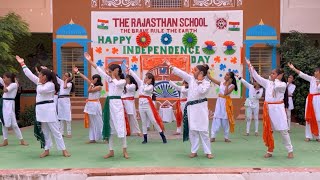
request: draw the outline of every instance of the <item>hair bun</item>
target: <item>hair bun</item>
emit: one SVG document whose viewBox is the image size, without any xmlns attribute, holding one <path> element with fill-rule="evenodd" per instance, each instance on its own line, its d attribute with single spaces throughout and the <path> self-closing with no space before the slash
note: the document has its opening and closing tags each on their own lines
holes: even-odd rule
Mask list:
<svg viewBox="0 0 320 180">
<path fill-rule="evenodd" d="M 209 71 L 209 66 L 207 64 L 203 64 L 203 65 L 207 71 L 208 69 Z"/>
</svg>

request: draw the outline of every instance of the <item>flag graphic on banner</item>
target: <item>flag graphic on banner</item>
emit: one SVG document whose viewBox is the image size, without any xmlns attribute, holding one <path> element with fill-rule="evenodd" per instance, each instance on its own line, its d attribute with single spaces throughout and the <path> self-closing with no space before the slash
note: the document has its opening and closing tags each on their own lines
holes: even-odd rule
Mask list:
<svg viewBox="0 0 320 180">
<path fill-rule="evenodd" d="M 102 19 L 98 19 L 97 21 L 98 23 L 97 28 L 99 29 L 103 29 L 107 30 L 108 28 L 107 24 L 110 22 L 107 20 Z"/>
<path fill-rule="evenodd" d="M 240 22 L 231 22 L 230 20 L 229 25 L 229 26 L 228 30 L 231 31 L 240 31 L 240 26 L 239 28 Z"/>
</svg>

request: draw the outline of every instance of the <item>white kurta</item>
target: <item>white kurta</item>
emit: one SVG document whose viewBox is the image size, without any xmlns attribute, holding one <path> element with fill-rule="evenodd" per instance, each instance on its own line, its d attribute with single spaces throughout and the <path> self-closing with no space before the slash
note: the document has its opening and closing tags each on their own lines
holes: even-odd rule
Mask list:
<svg viewBox="0 0 320 180">
<path fill-rule="evenodd" d="M 13 100 L 3 100 L 3 106 L 2 110 L 3 114 L 3 118 L 5 125 L 5 127 L 11 127 L 12 123 L 16 123 L 15 110 L 15 101 Z M 7 88 L 8 92 L 4 92 L 3 94 L 3 98 L 12 98 L 14 99 L 17 93 L 17 91 L 18 87 L 16 83 L 11 83 Z M 4 87 L 5 85 L 2 78 L 0 76 L 0 85 L 1 83 Z"/>
<path fill-rule="evenodd" d="M 281 81 L 277 79 L 274 81 L 262 78 L 252 67 L 252 75 L 255 80 L 262 86 L 266 89 L 265 96 L 265 101 L 270 103 L 272 102 L 276 102 L 283 101 L 284 97 L 284 94 L 286 90 L 286 83 Z M 268 104 L 269 115 L 270 117 L 272 126 L 274 130 L 280 131 L 284 130 L 288 130 L 288 126 L 286 113 L 285 110 L 284 103 L 280 103 L 282 104 Z"/>
<path fill-rule="evenodd" d="M 180 99 L 187 99 L 188 93 L 188 88 L 185 88 L 185 86 L 179 86 L 175 83 L 171 81 L 169 81 L 169 84 L 175 88 L 176 90 L 180 92 Z M 181 101 L 181 110 L 183 114 L 184 108 L 185 106 L 187 101 Z"/>
<path fill-rule="evenodd" d="M 31 81 L 37 85 L 36 90 L 37 93 L 36 98 L 36 102 L 38 102 L 54 100 L 55 89 L 55 85 L 51 82 L 47 82 L 44 84 L 39 83 L 39 78 L 32 73 L 28 68 L 23 68 L 23 70 L 25 74 Z M 56 122 L 58 121 L 55 103 L 48 103 L 46 104 L 37 105 L 36 108 L 36 117 L 37 121 L 42 122 Z"/>
<path fill-rule="evenodd" d="M 127 114 L 134 115 L 136 115 L 135 101 L 133 100 L 123 100 L 124 106 L 126 110 Z M 126 87 L 126 93 L 123 93 L 121 97 L 124 98 L 130 97 L 134 97 L 135 95 L 136 89 L 136 85 L 134 84 L 127 84 Z"/>
<path fill-rule="evenodd" d="M 188 106 L 187 110 L 188 114 L 189 126 L 189 130 L 200 131 L 208 131 L 209 124 L 208 113 L 208 102 L 206 101 L 201 103 Z M 188 95 L 187 97 L 188 101 L 192 101 L 206 98 L 210 88 L 210 82 L 206 80 L 203 80 L 201 84 L 198 84 L 198 80 L 195 79 L 194 76 L 190 75 L 183 71 L 179 69 L 174 67 L 172 72 L 176 75 L 182 78 L 187 82 L 189 86 L 188 91 Z"/>
<path fill-rule="evenodd" d="M 258 108 L 259 110 L 259 100 L 262 96 L 263 92 L 263 88 L 255 89 L 253 85 L 249 83 L 245 80 L 242 78 L 241 77 L 241 81 L 244 85 L 249 91 L 249 96 L 246 100 L 245 102 L 245 106 L 251 108 Z"/>
<path fill-rule="evenodd" d="M 72 86 L 72 83 L 67 83 L 67 87 L 65 89 L 64 86 L 64 81 L 57 77 L 57 80 L 60 86 L 59 94 L 58 99 L 57 103 L 58 115 L 58 119 L 61 120 L 70 121 L 72 120 L 71 115 L 71 106 L 70 97 L 62 97 L 60 98 L 59 96 L 64 95 L 70 95 L 71 90 Z"/>
<path fill-rule="evenodd" d="M 289 98 L 288 96 L 288 101 L 289 107 L 288 105 L 288 110 L 292 110 L 294 109 L 293 98 L 294 97 L 292 97 L 296 87 L 294 84 L 290 83 L 291 84 L 287 84 L 288 94 Z"/>
<path fill-rule="evenodd" d="M 110 102 L 110 116 L 111 134 L 117 134 L 118 138 L 122 138 L 126 136 L 126 129 L 124 113 L 124 107 L 121 99 L 111 99 Z M 123 92 L 126 82 L 124 79 L 116 80 L 118 79 L 113 79 L 108 75 L 104 72 L 104 70 L 98 67 L 97 66 L 97 70 L 100 75 L 100 76 L 104 78 L 108 84 L 108 96 L 120 96 Z"/>
<path fill-rule="evenodd" d="M 314 76 L 310 76 L 301 72 L 300 72 L 299 76 L 310 83 L 309 93 L 312 94 L 316 94 L 320 93 L 320 83 L 318 86 L 317 84 L 317 80 Z M 320 95 L 318 95 L 313 97 L 313 105 L 317 121 L 319 122 L 320 120 Z M 308 99 L 306 101 L 306 106 L 307 108 Z M 319 83 L 319 80 L 318 81 Z"/>
<path fill-rule="evenodd" d="M 215 118 L 222 119 L 228 119 L 227 113 L 226 110 L 226 99 L 221 97 L 218 97 L 217 99 L 214 115 L 213 117 Z M 224 95 L 224 94 L 226 87 L 224 84 L 224 82 L 221 82 L 219 88 L 219 94 Z"/>
</svg>

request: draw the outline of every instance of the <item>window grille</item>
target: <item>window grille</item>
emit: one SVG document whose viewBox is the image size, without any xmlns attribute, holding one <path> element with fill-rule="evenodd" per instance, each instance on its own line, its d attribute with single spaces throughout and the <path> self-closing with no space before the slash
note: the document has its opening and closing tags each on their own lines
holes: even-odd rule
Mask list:
<svg viewBox="0 0 320 180">
<path fill-rule="evenodd" d="M 182 7 L 182 0 L 151 0 L 151 7 L 154 8 L 178 8 Z"/>
</svg>

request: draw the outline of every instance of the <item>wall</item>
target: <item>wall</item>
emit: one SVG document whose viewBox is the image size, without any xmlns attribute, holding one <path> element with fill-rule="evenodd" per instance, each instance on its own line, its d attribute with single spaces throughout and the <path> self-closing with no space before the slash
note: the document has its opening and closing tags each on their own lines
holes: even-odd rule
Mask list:
<svg viewBox="0 0 320 180">
<path fill-rule="evenodd" d="M 318 23 L 320 16 L 320 1 L 318 0 L 281 0 L 281 33 L 287 33 L 291 31 L 292 30 L 294 30 L 305 33 L 320 33 L 320 24 Z"/>
<path fill-rule="evenodd" d="M 33 32 L 52 32 L 52 10 L 51 1 L 53 0 L 0 0 L 0 16 L 2 16 L 10 12 L 14 12 L 20 15 L 29 25 L 30 31 Z"/>
</svg>

